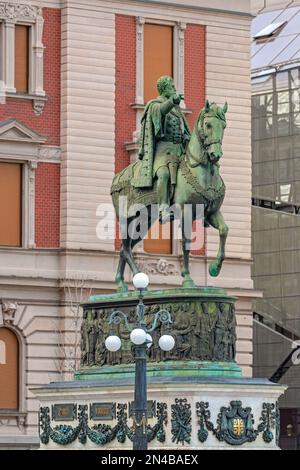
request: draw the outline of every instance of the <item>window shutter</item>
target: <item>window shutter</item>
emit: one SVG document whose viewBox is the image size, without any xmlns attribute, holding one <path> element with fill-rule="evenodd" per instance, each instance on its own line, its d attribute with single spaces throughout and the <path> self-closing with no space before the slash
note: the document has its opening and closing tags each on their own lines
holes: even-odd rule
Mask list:
<svg viewBox="0 0 300 470">
<path fill-rule="evenodd" d="M 7 328 L 2 327 L 0 330 L 0 340 L 3 348 L 5 348 L 5 359 L 4 363 L 0 363 L 0 409 L 7 409 L 14 410 L 18 409 L 19 393 L 18 394 L 19 381 L 18 377 L 19 371 L 19 353 L 18 340 L 15 334 Z"/>
<path fill-rule="evenodd" d="M 144 241 L 144 251 L 149 253 L 160 254 L 172 254 L 172 223 L 162 225 L 157 221 L 152 228 L 148 233 L 148 237 Z"/>
<path fill-rule="evenodd" d="M 17 163 L 7 163 L 1 162 L 0 165 L 0 245 L 9 246 L 21 246 L 21 223 L 22 215 L 21 213 L 22 165 Z"/>
<path fill-rule="evenodd" d="M 154 98 L 158 95 L 156 85 L 158 78 L 164 75 L 173 76 L 173 26 L 150 24 L 146 23 L 144 26 L 144 101 L 146 102 Z M 149 235 L 144 241 L 144 252 L 160 254 L 172 254 L 172 224 L 161 226 L 157 221 L 151 231 L 152 239 Z"/>
<path fill-rule="evenodd" d="M 165 75 L 173 76 L 173 27 L 164 25 L 148 24 L 146 23 L 144 27 L 144 101 L 146 102 L 154 98 L 158 95 L 156 84 L 159 77 Z"/>
</svg>

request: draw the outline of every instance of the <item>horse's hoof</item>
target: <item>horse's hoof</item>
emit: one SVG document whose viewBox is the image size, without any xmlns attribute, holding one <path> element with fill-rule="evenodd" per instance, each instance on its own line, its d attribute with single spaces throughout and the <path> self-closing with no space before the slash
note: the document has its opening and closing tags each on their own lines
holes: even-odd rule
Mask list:
<svg viewBox="0 0 300 470">
<path fill-rule="evenodd" d="M 220 267 L 215 263 L 211 263 L 209 266 L 209 272 L 210 276 L 215 277 L 217 277 L 219 275 L 220 271 Z"/>
<path fill-rule="evenodd" d="M 128 287 L 126 283 L 124 282 L 119 282 L 118 288 L 117 291 L 119 293 L 127 293 L 128 291 Z"/>
</svg>

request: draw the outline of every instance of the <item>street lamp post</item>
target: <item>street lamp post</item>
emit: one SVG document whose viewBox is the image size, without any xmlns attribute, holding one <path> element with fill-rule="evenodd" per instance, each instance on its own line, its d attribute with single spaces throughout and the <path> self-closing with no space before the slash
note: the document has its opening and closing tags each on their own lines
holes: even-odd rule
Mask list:
<svg viewBox="0 0 300 470">
<path fill-rule="evenodd" d="M 126 328 L 130 333 L 130 340 L 134 345 L 135 373 L 135 384 L 133 418 L 134 427 L 133 444 L 133 450 L 147 450 L 148 441 L 147 438 L 147 416 L 148 412 L 147 407 L 147 350 L 152 346 L 152 338 L 150 334 L 156 327 L 159 321 L 163 324 L 168 326 L 172 323 L 170 313 L 163 309 L 155 313 L 153 322 L 150 328 L 147 328 L 145 322 L 145 307 L 143 301 L 143 294 L 149 283 L 149 279 L 147 275 L 143 273 L 139 273 L 134 276 L 133 281 L 135 288 L 139 290 L 139 300 L 136 311 L 137 318 L 135 328 L 130 329 L 127 316 L 123 311 L 115 311 L 111 314 L 109 322 L 110 326 L 117 325 L 124 322 Z M 115 352 L 121 348 L 121 341 L 119 337 L 111 334 L 105 341 L 106 348 L 111 352 Z M 165 334 L 159 338 L 159 345 L 162 350 L 169 351 L 174 347 L 175 343 L 174 339 L 170 334 Z"/>
</svg>

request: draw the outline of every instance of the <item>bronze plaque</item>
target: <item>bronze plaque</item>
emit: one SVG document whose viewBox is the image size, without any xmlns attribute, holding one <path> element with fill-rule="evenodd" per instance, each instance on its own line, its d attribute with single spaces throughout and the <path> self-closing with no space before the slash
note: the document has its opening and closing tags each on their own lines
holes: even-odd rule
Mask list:
<svg viewBox="0 0 300 470">
<path fill-rule="evenodd" d="M 97 420 L 112 420 L 117 417 L 116 416 L 116 403 L 110 402 L 105 402 L 101 403 L 94 403 L 90 404 L 90 419 Z"/>
<path fill-rule="evenodd" d="M 57 421 L 72 421 L 76 419 L 77 417 L 77 405 L 76 405 L 72 403 L 70 404 L 56 404 L 52 405 L 52 420 Z"/>
</svg>

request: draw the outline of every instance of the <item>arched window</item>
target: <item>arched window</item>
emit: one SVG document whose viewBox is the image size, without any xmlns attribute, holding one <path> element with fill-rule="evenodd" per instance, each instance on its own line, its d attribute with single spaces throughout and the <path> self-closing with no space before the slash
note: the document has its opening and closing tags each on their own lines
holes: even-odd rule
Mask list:
<svg viewBox="0 0 300 470">
<path fill-rule="evenodd" d="M 19 395 L 18 391 L 19 385 L 19 346 L 17 337 L 10 329 L 3 327 L 0 330 L 0 409 L 4 409 L 17 410 L 19 405 Z"/>
</svg>

